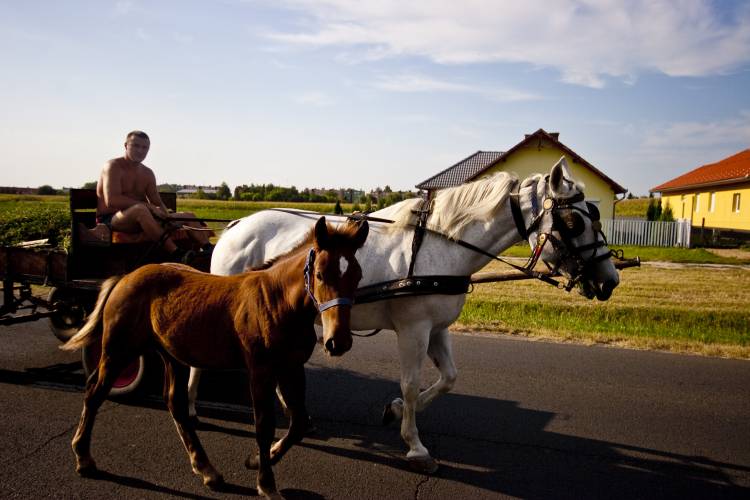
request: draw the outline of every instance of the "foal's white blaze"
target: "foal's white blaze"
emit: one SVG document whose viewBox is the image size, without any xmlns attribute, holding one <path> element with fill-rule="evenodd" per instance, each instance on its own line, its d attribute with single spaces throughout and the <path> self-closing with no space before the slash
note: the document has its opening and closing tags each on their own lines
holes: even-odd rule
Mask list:
<svg viewBox="0 0 750 500">
<path fill-rule="evenodd" d="M 348 269 L 349 263 L 348 259 L 344 256 L 342 256 L 341 255 L 339 264 L 340 266 L 340 276 L 343 276 L 347 269 Z"/>
</svg>

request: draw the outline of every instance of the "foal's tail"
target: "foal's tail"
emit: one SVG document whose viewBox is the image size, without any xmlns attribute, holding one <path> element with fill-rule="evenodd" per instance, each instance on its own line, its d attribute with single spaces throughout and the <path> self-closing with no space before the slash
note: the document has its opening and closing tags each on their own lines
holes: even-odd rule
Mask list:
<svg viewBox="0 0 750 500">
<path fill-rule="evenodd" d="M 93 343 L 102 336 L 102 319 L 104 307 L 115 285 L 121 280 L 123 276 L 116 276 L 106 280 L 102 285 L 95 308 L 82 328 L 64 344 L 59 348 L 66 351 L 73 351 L 87 346 Z"/>
</svg>

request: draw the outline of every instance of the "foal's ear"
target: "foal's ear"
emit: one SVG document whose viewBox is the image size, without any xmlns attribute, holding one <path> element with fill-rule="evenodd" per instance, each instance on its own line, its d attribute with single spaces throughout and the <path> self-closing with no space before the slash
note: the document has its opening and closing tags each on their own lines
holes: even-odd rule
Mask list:
<svg viewBox="0 0 750 500">
<path fill-rule="evenodd" d="M 367 220 L 362 220 L 356 233 L 353 241 L 355 245 L 355 248 L 361 248 L 364 244 L 368 236 L 369 232 L 369 225 Z"/>
<path fill-rule="evenodd" d="M 315 243 L 318 249 L 325 249 L 328 245 L 330 240 L 326 220 L 324 216 L 321 216 L 318 220 L 315 225 L 314 234 Z"/>
</svg>

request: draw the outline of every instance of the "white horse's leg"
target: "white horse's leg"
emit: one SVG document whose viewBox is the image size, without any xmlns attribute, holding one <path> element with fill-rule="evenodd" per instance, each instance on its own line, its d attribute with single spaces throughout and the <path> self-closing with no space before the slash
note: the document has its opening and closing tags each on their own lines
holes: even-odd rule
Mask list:
<svg viewBox="0 0 750 500">
<path fill-rule="evenodd" d="M 450 333 L 446 327 L 434 333 L 430 338 L 428 349 L 428 355 L 440 373 L 439 379 L 431 386 L 427 389 L 419 394 L 416 407 L 416 411 L 421 411 L 425 408 L 439 395 L 449 392 L 454 386 L 457 376 L 457 371 L 453 360 Z"/>
<path fill-rule="evenodd" d="M 390 404 L 390 408 L 396 417 L 401 417 L 401 436 L 409 448 L 407 459 L 412 467 L 421 471 L 431 473 L 437 469 L 437 464 L 432 458 L 427 449 L 420 440 L 416 423 L 416 415 L 417 401 L 419 394 L 420 370 L 427 353 L 429 326 L 416 324 L 410 329 L 397 331 L 401 374 L 401 386 L 403 401 L 396 399 Z"/>
<path fill-rule="evenodd" d="M 197 418 L 196 404 L 198 388 L 201 374 L 201 370 L 199 368 L 191 367 L 190 372 L 188 384 L 188 400 L 189 418 Z"/>
</svg>

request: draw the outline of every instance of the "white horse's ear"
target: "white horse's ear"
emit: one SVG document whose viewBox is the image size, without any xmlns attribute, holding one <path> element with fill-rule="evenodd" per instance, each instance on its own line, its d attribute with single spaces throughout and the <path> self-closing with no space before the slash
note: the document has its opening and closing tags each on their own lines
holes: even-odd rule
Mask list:
<svg viewBox="0 0 750 500">
<path fill-rule="evenodd" d="M 572 176 L 566 159 L 563 155 L 552 168 L 550 174 L 550 188 L 553 194 L 558 195 L 562 194 L 566 191 L 566 187 L 563 184 L 564 179 L 572 180 Z"/>
<path fill-rule="evenodd" d="M 321 216 L 316 223 L 314 231 L 315 244 L 318 249 L 325 250 L 329 243 L 329 236 L 328 229 L 325 217 Z"/>
</svg>

